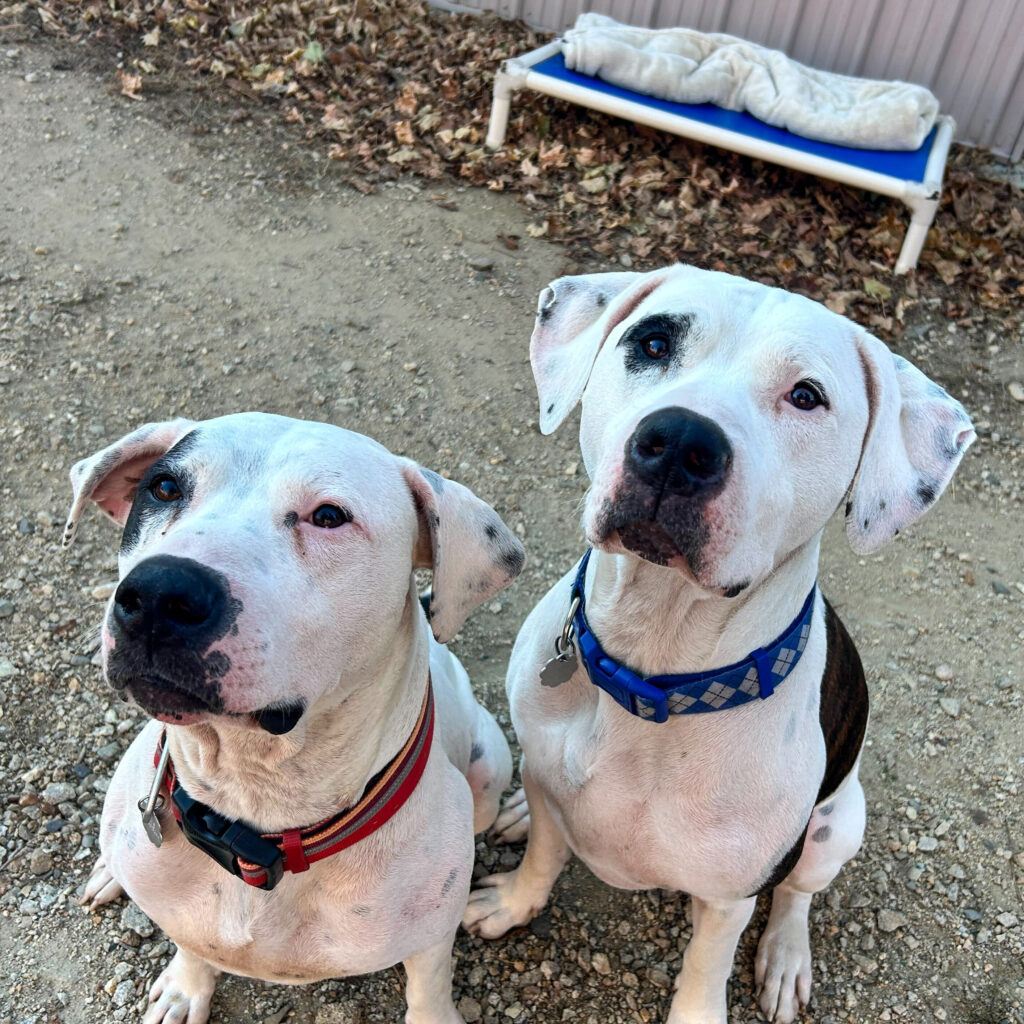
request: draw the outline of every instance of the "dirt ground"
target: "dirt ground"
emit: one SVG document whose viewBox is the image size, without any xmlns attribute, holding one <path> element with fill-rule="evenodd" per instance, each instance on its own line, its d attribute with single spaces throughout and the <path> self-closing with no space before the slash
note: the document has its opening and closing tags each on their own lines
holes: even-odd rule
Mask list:
<svg viewBox="0 0 1024 1024">
<path fill-rule="evenodd" d="M 92 515 L 68 557 L 58 549 L 71 463 L 144 421 L 182 414 L 198 418 L 251 408 L 342 423 L 461 480 L 496 507 L 528 547 L 528 566 L 518 583 L 471 619 L 454 645 L 478 691 L 510 732 L 502 675 L 515 632 L 533 603 L 583 550 L 575 510 L 586 485 L 571 424 L 550 439 L 539 436 L 527 351 L 536 294 L 569 266 L 559 247 L 526 236 L 527 215 L 508 196 L 401 180 L 368 197 L 339 184 L 334 166 L 255 113 L 182 86 L 140 104 L 118 95 L 92 51 L 45 41 L 0 46 L 0 584 L 0 1024 L 134 1020 L 172 947 L 141 915 L 117 903 L 90 917 L 75 899 L 95 857 L 101 794 L 142 719 L 114 700 L 90 660 L 104 588 L 115 577 L 116 532 Z M 980 429 L 953 488 L 929 517 L 876 558 L 857 559 L 833 523 L 823 549 L 822 584 L 858 642 L 873 693 L 872 722 L 862 770 L 870 813 L 864 849 L 816 904 L 811 923 L 816 982 L 809 1020 L 998 1023 L 1024 1020 L 1024 816 L 1021 799 L 1024 563 L 1022 496 L 1023 408 L 1005 387 L 1024 378 L 1024 338 L 950 330 L 938 308 L 921 305 L 902 349 L 964 402 Z M 469 1022 L 663 1021 L 689 929 L 682 894 L 613 892 L 575 862 L 563 874 L 549 907 L 528 929 L 490 945 L 461 934 L 456 947 L 455 999 Z M 398 1020 L 403 1007 L 400 970 L 295 989 L 226 978 L 215 995 L 213 1020 L 331 1024 Z M 754 1021 L 752 954 L 766 909 L 763 905 L 740 946 L 730 993 L 730 1020 Z M 487 869 L 515 864 L 520 854 L 479 845 Z M 515 253 L 497 241 L 498 232 L 523 237 Z"/>
</svg>

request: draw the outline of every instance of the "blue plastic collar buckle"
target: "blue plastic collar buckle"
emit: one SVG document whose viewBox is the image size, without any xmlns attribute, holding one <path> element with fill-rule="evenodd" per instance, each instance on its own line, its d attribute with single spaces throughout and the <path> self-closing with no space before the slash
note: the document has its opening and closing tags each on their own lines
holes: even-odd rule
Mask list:
<svg viewBox="0 0 1024 1024">
<path fill-rule="evenodd" d="M 606 655 L 599 645 L 594 634 L 579 621 L 576 630 L 576 638 L 584 664 L 593 683 L 609 694 L 615 702 L 634 715 L 658 722 L 665 722 L 668 718 L 668 701 L 664 691 L 646 682 L 635 673 Z M 636 698 L 642 698 L 650 703 L 650 710 L 641 715 L 636 702 Z"/>
</svg>

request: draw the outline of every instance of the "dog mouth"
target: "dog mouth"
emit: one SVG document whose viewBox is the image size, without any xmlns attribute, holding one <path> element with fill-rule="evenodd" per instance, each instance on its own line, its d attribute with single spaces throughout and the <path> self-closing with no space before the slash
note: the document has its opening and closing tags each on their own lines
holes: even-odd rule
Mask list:
<svg viewBox="0 0 1024 1024">
<path fill-rule="evenodd" d="M 150 716 L 164 722 L 176 724 L 190 724 L 209 714 L 220 714 L 223 710 L 223 702 L 219 695 L 211 693 L 200 693 L 179 682 L 154 673 L 126 677 L 115 677 L 108 680 L 115 689 L 130 694 L 132 699 Z"/>
</svg>

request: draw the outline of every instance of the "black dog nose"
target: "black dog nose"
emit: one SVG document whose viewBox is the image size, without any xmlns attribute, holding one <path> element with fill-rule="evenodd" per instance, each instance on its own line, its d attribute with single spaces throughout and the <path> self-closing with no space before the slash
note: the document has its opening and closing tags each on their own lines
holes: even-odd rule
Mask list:
<svg viewBox="0 0 1024 1024">
<path fill-rule="evenodd" d="M 687 409 L 676 407 L 659 410 L 645 417 L 638 425 L 627 447 L 629 460 L 641 480 L 665 493 L 693 496 L 707 492 L 724 480 L 732 463 L 732 449 L 727 437 L 718 425 L 706 417 Z"/>
<path fill-rule="evenodd" d="M 228 591 L 222 575 L 194 560 L 166 555 L 160 555 L 143 560 L 120 583 L 115 593 L 113 612 L 114 620 L 128 638 L 148 637 L 153 640 L 175 641 L 196 644 L 209 643 L 215 636 L 228 604 Z"/>
</svg>

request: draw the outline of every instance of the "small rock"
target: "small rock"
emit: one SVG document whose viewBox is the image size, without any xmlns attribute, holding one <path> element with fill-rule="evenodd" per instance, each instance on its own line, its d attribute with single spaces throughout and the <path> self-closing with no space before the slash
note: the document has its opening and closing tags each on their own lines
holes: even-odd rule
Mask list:
<svg viewBox="0 0 1024 1024">
<path fill-rule="evenodd" d="M 108 599 L 117 587 L 117 581 L 98 585 L 91 590 L 91 595 L 94 600 L 104 600 Z"/>
<path fill-rule="evenodd" d="M 350 359 L 343 359 L 340 365 L 340 369 L 345 373 L 353 372 L 356 368 L 356 364 L 354 360 Z"/>
<path fill-rule="evenodd" d="M 883 908 L 878 911 L 876 917 L 879 930 L 886 933 L 895 932 L 898 928 L 905 927 L 908 923 L 907 919 L 903 914 L 888 908 Z"/>
<path fill-rule="evenodd" d="M 953 669 L 949 666 L 945 664 L 941 664 L 935 668 L 934 674 L 939 681 L 950 681 L 953 677 Z"/>
<path fill-rule="evenodd" d="M 658 987 L 664 989 L 668 989 L 671 985 L 671 980 L 666 972 L 658 968 L 652 967 L 647 970 L 648 977 L 651 982 Z"/>
<path fill-rule="evenodd" d="M 19 534 L 26 536 L 34 534 L 35 530 L 35 523 L 30 519 L 26 517 L 19 520 L 17 524 L 17 530 Z"/>
<path fill-rule="evenodd" d="M 1009 589 L 1005 584 L 998 580 L 993 580 L 991 583 L 993 591 L 998 595 L 1007 595 L 1010 593 Z"/>
<path fill-rule="evenodd" d="M 938 841 L 934 836 L 928 835 L 923 835 L 917 842 L 917 850 L 924 852 L 931 852 L 937 849 L 938 845 Z"/>
<path fill-rule="evenodd" d="M 1005 929 L 1015 928 L 1018 924 L 1018 918 L 1012 913 L 1008 912 L 1004 912 L 996 915 L 996 921 Z"/>
<path fill-rule="evenodd" d="M 474 1024 L 482 1018 L 482 1007 L 478 1001 L 469 996 L 463 996 L 458 1003 L 457 1009 L 468 1024 Z"/>
<path fill-rule="evenodd" d="M 51 854 L 41 850 L 35 850 L 31 855 L 29 861 L 29 869 L 33 874 L 40 875 L 44 875 L 53 869 L 53 859 Z"/>
<path fill-rule="evenodd" d="M 593 970 L 600 975 L 609 975 L 611 972 L 611 966 L 608 956 L 602 952 L 596 952 L 591 959 Z"/>
<path fill-rule="evenodd" d="M 1009 384 L 1007 389 L 1011 397 L 1018 402 L 1024 403 L 1024 383 L 1017 381 L 1012 381 Z"/>
<path fill-rule="evenodd" d="M 499 614 L 502 610 L 502 605 L 500 601 L 494 601 L 488 606 L 488 610 L 493 614 Z"/>
<path fill-rule="evenodd" d="M 960 715 L 961 703 L 958 698 L 947 697 L 939 698 L 939 703 L 942 710 L 951 717 L 956 718 Z"/>
<path fill-rule="evenodd" d="M 72 783 L 66 782 L 55 782 L 46 786 L 42 794 L 42 799 L 47 803 L 55 805 L 66 802 L 74 801 L 77 795 L 76 788 Z"/>
<path fill-rule="evenodd" d="M 493 268 L 493 260 L 486 257 L 472 257 L 468 259 L 468 264 L 471 269 L 482 272 L 489 271 Z"/>
<path fill-rule="evenodd" d="M 17 674 L 17 670 L 11 661 L 6 659 L 0 659 L 0 679 L 12 677 Z"/>
<path fill-rule="evenodd" d="M 152 936 L 155 930 L 153 923 L 135 904 L 130 902 L 123 909 L 120 918 L 121 927 L 132 930 L 144 938 Z"/>
<path fill-rule="evenodd" d="M 0 599 L 0 618 L 5 618 L 11 616 L 15 610 L 15 606 L 13 602 L 8 599 Z"/>
<path fill-rule="evenodd" d="M 127 979 L 120 982 L 116 987 L 111 1000 L 116 1007 L 126 1007 L 134 1000 L 134 983 Z"/>
</svg>

